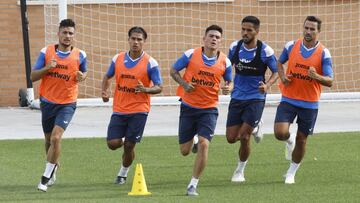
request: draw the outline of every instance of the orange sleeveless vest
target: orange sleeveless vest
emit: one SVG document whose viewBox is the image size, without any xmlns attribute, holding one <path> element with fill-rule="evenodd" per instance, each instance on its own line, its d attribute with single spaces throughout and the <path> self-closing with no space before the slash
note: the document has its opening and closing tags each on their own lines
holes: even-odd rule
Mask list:
<svg viewBox="0 0 360 203">
<path fill-rule="evenodd" d="M 49 45 L 46 50 L 45 57 L 45 65 L 53 58 L 55 58 L 57 63 L 56 67 L 52 69 L 46 74 L 42 78 L 40 85 L 40 96 L 51 102 L 59 104 L 64 104 L 76 102 L 78 94 L 78 85 L 76 79 L 77 71 L 79 71 L 80 60 L 79 56 L 80 54 L 80 50 L 74 47 L 69 55 L 65 58 L 61 58 L 56 55 L 55 45 Z"/>
<path fill-rule="evenodd" d="M 305 58 L 301 55 L 300 50 L 302 39 L 300 39 L 295 42 L 295 44 L 291 51 L 289 56 L 288 67 L 286 71 L 286 75 L 292 75 L 291 81 L 289 85 L 285 87 L 280 81 L 279 85 L 282 95 L 289 98 L 294 99 L 310 102 L 315 102 L 319 101 L 322 87 L 316 80 L 312 79 L 308 76 L 308 70 L 310 66 L 313 66 L 318 74 L 322 75 L 322 65 L 321 61 L 322 57 L 322 53 L 324 48 L 320 43 L 316 49 L 309 58 Z"/>
<path fill-rule="evenodd" d="M 150 87 L 151 81 L 148 76 L 147 70 L 147 66 L 149 62 L 150 56 L 145 53 L 134 67 L 130 68 L 126 68 L 124 64 L 125 52 L 121 52 L 118 57 L 115 63 L 115 72 L 116 84 L 114 96 L 113 107 L 113 111 L 115 112 L 127 114 L 131 113 L 146 112 L 150 112 L 150 95 L 146 93 L 135 92 L 135 88 L 138 84 L 138 80 L 142 82 L 145 87 Z"/>
<path fill-rule="evenodd" d="M 183 101 L 191 106 L 198 108 L 209 108 L 216 107 L 218 100 L 218 95 L 221 78 L 225 72 L 226 66 L 226 56 L 221 52 L 215 64 L 211 66 L 205 65 L 202 56 L 202 48 L 195 49 L 183 76 L 183 79 L 187 82 L 195 83 L 195 89 L 192 93 L 187 93 L 180 85 L 177 90 L 177 95 L 181 97 Z"/>
</svg>

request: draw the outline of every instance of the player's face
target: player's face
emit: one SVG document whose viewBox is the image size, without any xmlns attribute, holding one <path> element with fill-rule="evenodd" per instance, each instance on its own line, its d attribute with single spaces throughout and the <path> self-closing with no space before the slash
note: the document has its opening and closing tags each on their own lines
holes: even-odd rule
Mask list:
<svg viewBox="0 0 360 203">
<path fill-rule="evenodd" d="M 130 51 L 133 52 L 141 52 L 143 48 L 143 46 L 145 42 L 145 40 L 142 33 L 133 32 L 129 38 L 128 40 L 130 48 Z"/>
<path fill-rule="evenodd" d="M 245 44 L 248 44 L 254 41 L 258 33 L 258 29 L 255 29 L 254 25 L 253 23 L 245 22 L 243 23 L 242 24 L 242 28 L 241 32 L 242 38 Z"/>
<path fill-rule="evenodd" d="M 207 49 L 217 50 L 219 47 L 221 43 L 221 36 L 222 36 L 220 32 L 216 30 L 211 30 L 206 33 L 206 34 L 203 38 L 204 43 L 204 47 L 209 48 Z"/>
<path fill-rule="evenodd" d="M 61 27 L 59 30 L 58 34 L 59 42 L 60 45 L 66 48 L 67 47 L 71 46 L 73 42 L 75 33 L 75 28 L 73 27 Z"/>
<path fill-rule="evenodd" d="M 318 23 L 316 22 L 310 21 L 306 21 L 305 20 L 303 33 L 304 39 L 307 43 L 308 42 L 316 41 L 319 33 L 321 32 L 317 29 Z"/>
</svg>

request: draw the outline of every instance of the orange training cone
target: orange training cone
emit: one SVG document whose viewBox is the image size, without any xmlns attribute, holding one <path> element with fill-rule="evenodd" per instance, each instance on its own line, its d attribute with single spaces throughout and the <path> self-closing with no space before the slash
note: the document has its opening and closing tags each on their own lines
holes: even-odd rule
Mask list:
<svg viewBox="0 0 360 203">
<path fill-rule="evenodd" d="M 128 193 L 128 195 L 152 195 L 150 194 L 152 193 L 148 192 L 146 184 L 145 179 L 143 172 L 143 169 L 141 164 L 136 164 L 136 168 L 135 173 L 133 180 L 133 183 L 131 192 Z"/>
</svg>

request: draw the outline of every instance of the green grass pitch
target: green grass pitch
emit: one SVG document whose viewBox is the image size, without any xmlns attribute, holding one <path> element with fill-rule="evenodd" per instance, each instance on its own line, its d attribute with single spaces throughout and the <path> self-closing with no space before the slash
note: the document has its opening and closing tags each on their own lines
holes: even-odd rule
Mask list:
<svg viewBox="0 0 360 203">
<path fill-rule="evenodd" d="M 360 132 L 352 133 L 333 133 L 319 134 L 309 137 L 305 157 L 295 179 L 296 185 L 285 185 L 282 176 L 287 169 L 289 164 L 284 158 L 284 143 L 277 141 L 272 135 L 267 135 L 260 144 L 251 143 L 252 150 L 247 167 L 245 171 L 246 182 L 241 184 L 231 183 L 230 178 L 236 166 L 239 143 L 233 144 L 228 144 L 224 136 L 217 135 L 210 144 L 208 164 L 199 182 L 198 189 L 200 196 L 196 197 L 185 197 L 186 188 L 191 176 L 194 159 L 194 154 L 184 157 L 180 154 L 177 137 L 145 137 L 136 147 L 136 158 L 130 170 L 127 185 L 114 185 L 113 181 L 118 172 L 122 149 L 115 151 L 108 150 L 104 139 L 95 138 L 87 139 L 63 139 L 62 146 L 61 167 L 58 172 L 58 179 L 55 185 L 49 188 L 47 193 L 39 192 L 36 188 L 44 169 L 45 157 L 44 153 L 43 140 L 12 140 L 0 141 L 0 202 L 358 202 L 360 198 Z M 126 195 L 131 189 L 136 162 L 142 164 L 148 189 L 152 194 L 151 196 L 135 197 Z"/>
</svg>

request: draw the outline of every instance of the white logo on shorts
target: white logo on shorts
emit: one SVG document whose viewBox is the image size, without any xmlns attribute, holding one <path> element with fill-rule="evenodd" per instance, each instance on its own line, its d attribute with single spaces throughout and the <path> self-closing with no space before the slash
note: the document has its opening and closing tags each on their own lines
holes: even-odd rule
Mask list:
<svg viewBox="0 0 360 203">
<path fill-rule="evenodd" d="M 64 121 L 63 120 L 64 124 L 68 124 L 68 121 Z"/>
<path fill-rule="evenodd" d="M 210 137 L 213 137 L 214 135 L 215 134 L 210 134 Z"/>
<path fill-rule="evenodd" d="M 136 139 L 139 139 L 140 137 L 141 136 L 136 136 Z"/>
</svg>

